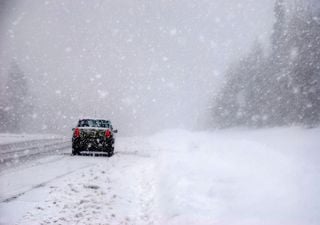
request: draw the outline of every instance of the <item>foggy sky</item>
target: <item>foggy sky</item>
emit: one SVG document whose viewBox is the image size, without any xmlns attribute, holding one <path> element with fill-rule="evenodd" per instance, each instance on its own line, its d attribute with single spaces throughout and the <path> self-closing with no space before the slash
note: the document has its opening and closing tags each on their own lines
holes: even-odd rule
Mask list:
<svg viewBox="0 0 320 225">
<path fill-rule="evenodd" d="M 95 0 L 87 1 L 65 0 L 47 1 L 28 0 L 24 1 L 6 1 L 1 11 L 0 35 L 0 78 L 2 91 L 10 63 L 16 61 L 28 78 L 29 92 L 33 99 L 34 112 L 33 119 L 27 126 L 34 132 L 68 133 L 80 117 L 110 118 L 123 135 L 154 131 L 167 128 L 200 128 L 206 120 L 207 111 L 212 95 L 223 79 L 223 73 L 227 65 L 247 51 L 256 39 L 266 44 L 270 34 L 273 18 L 273 1 L 267 0 L 191 0 L 187 1 L 143 0 Z"/>
</svg>

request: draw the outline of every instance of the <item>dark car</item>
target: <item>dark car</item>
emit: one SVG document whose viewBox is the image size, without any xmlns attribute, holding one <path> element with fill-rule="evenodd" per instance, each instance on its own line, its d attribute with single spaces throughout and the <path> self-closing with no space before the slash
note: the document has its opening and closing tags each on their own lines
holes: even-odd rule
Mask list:
<svg viewBox="0 0 320 225">
<path fill-rule="evenodd" d="M 109 156 L 112 156 L 114 152 L 115 133 L 117 133 L 117 130 L 114 130 L 110 121 L 101 119 L 80 119 L 76 127 L 71 130 L 73 130 L 72 145 L 72 154 L 75 155 L 79 154 L 82 152 L 98 152 L 105 153 Z"/>
</svg>

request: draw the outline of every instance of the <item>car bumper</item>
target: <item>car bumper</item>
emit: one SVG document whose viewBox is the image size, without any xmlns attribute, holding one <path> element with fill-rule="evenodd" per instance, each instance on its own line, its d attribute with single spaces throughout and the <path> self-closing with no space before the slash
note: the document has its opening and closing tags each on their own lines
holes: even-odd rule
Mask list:
<svg viewBox="0 0 320 225">
<path fill-rule="evenodd" d="M 114 142 L 114 140 L 104 141 L 106 140 L 89 140 L 73 139 L 72 143 L 72 147 L 78 151 L 78 152 L 87 151 L 91 151 L 106 152 L 110 150 L 113 146 Z"/>
</svg>

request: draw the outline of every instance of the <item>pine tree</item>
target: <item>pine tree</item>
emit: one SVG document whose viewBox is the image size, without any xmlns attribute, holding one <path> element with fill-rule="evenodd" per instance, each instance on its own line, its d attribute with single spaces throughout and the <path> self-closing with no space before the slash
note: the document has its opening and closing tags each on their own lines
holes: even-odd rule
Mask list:
<svg viewBox="0 0 320 225">
<path fill-rule="evenodd" d="M 271 38 L 272 49 L 273 59 L 277 61 L 282 59 L 281 58 L 281 54 L 280 54 L 283 44 L 286 34 L 286 11 L 285 4 L 284 0 L 276 0 L 274 9 L 275 21 Z"/>
<path fill-rule="evenodd" d="M 20 132 L 23 125 L 23 119 L 25 118 L 26 114 L 30 112 L 30 107 L 27 103 L 26 100 L 28 92 L 27 82 L 26 78 L 24 74 L 19 67 L 17 63 L 13 62 L 11 66 L 8 76 L 8 78 L 3 97 L 4 101 L 1 107 L 1 112 L 0 125 L 2 130 L 9 132 Z"/>
<path fill-rule="evenodd" d="M 290 71 L 293 81 L 293 87 L 295 94 L 295 100 L 296 120 L 301 123 L 311 126 L 320 123 L 320 26 L 314 14 L 320 12 L 313 12 L 312 7 L 305 2 L 300 1 L 295 8 L 295 12 L 290 22 L 290 38 L 288 43 L 294 51 L 294 56 L 291 63 Z"/>
</svg>

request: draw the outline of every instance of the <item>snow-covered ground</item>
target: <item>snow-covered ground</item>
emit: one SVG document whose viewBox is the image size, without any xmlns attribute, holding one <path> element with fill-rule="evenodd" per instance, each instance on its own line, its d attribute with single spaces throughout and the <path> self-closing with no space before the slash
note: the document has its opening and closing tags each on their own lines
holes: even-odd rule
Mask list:
<svg viewBox="0 0 320 225">
<path fill-rule="evenodd" d="M 72 156 L 65 154 L 49 156 L 5 170 L 0 172 L 0 224 L 171 224 L 258 225 L 313 225 L 320 224 L 320 129 L 283 128 L 260 130 L 246 130 L 242 129 L 207 132 L 191 132 L 183 130 L 171 130 L 147 137 L 117 138 L 117 154 L 110 158 L 104 157 Z"/>
</svg>

